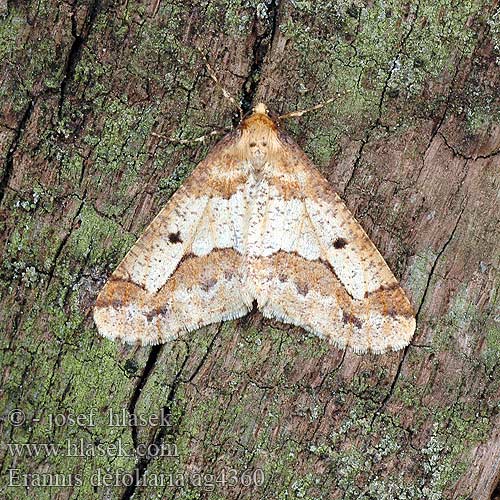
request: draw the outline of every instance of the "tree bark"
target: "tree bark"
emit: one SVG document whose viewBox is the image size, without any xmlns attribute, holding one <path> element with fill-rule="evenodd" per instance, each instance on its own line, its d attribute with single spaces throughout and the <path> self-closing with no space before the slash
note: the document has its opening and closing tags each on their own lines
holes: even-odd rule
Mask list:
<svg viewBox="0 0 500 500">
<path fill-rule="evenodd" d="M 484 1 L 450 4 L 443 0 L 411 2 L 294 2 L 287 0 L 256 2 L 110 2 L 106 0 L 19 2 L 0 1 L 0 145 L 3 159 L 0 173 L 2 378 L 1 405 L 1 498 L 145 498 L 474 499 L 497 498 L 500 470 L 498 285 L 499 89 L 500 33 L 498 4 Z M 245 318 L 207 327 L 166 345 L 146 348 L 116 344 L 98 336 L 90 314 L 97 292 L 136 238 L 215 142 L 185 144 L 178 141 L 229 128 L 239 121 L 235 108 L 211 78 L 201 54 L 205 56 L 221 85 L 248 109 L 261 100 L 278 114 L 310 106 L 337 95 L 336 101 L 285 126 L 337 190 L 378 247 L 410 297 L 417 313 L 417 333 L 404 351 L 378 356 L 337 350 L 316 337 L 253 312 Z M 37 450 L 14 445 L 47 444 Z"/>
</svg>

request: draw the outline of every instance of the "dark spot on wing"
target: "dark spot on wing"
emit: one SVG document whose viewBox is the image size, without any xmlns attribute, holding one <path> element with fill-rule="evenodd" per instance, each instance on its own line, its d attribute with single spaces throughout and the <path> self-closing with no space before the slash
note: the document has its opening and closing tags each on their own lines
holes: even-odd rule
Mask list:
<svg viewBox="0 0 500 500">
<path fill-rule="evenodd" d="M 207 278 L 209 279 L 205 279 L 200 283 L 200 287 L 203 291 L 207 292 L 216 285 L 217 281 L 215 278 Z"/>
<path fill-rule="evenodd" d="M 344 248 L 347 244 L 348 242 L 343 238 L 338 238 L 334 241 L 333 245 L 335 249 L 340 249 Z"/>
<path fill-rule="evenodd" d="M 362 327 L 362 321 L 357 317 L 349 312 L 343 311 L 343 320 L 344 324 L 348 324 L 349 323 L 354 325 L 358 329 Z"/>
<path fill-rule="evenodd" d="M 230 280 L 235 276 L 235 273 L 230 269 L 225 269 L 224 272 L 224 279 L 229 281 Z"/>
<path fill-rule="evenodd" d="M 105 306 L 112 307 L 115 309 L 118 309 L 124 305 L 124 301 L 118 298 L 113 298 L 113 299 L 107 302 Z"/>
<path fill-rule="evenodd" d="M 398 282 L 394 282 L 387 285 L 381 285 L 380 287 L 375 290 L 369 292 L 365 292 L 365 298 L 366 298 L 371 295 L 374 294 L 386 291 L 392 291 L 398 289 L 400 286 Z"/>
<path fill-rule="evenodd" d="M 168 238 L 170 242 L 171 243 L 175 244 L 176 243 L 182 243 L 182 240 L 180 236 L 180 232 L 178 229 L 178 231 L 174 233 L 174 232 L 169 233 Z"/>
<path fill-rule="evenodd" d="M 304 296 L 306 296 L 309 290 L 309 287 L 307 283 L 303 282 L 295 282 L 295 285 L 298 293 Z"/>
<path fill-rule="evenodd" d="M 159 316 L 166 316 L 169 311 L 169 307 L 165 303 L 165 305 L 155 308 L 145 313 L 144 314 L 149 323 L 150 322 L 156 317 Z"/>
<path fill-rule="evenodd" d="M 394 318 L 399 315 L 398 314 L 397 310 L 394 308 L 390 308 L 385 311 L 384 310 L 384 314 L 393 318 Z"/>
</svg>

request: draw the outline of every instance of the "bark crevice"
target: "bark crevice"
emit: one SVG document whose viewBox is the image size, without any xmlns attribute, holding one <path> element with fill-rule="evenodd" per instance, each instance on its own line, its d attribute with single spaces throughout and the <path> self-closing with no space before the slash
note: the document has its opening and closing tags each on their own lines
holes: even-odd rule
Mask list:
<svg viewBox="0 0 500 500">
<path fill-rule="evenodd" d="M 94 0 L 86 16 L 80 33 L 78 33 L 77 10 L 77 4 L 73 3 L 70 20 L 71 20 L 71 33 L 73 40 L 67 56 L 63 73 L 63 77 L 60 84 L 59 92 L 58 111 L 57 115 L 60 120 L 62 118 L 64 101 L 67 93 L 67 88 L 74 76 L 76 68 L 81 58 L 84 45 L 89 35 L 98 13 L 99 7 L 99 0 Z"/>
<path fill-rule="evenodd" d="M 148 444 L 148 449 L 153 445 L 160 447 L 164 442 L 165 436 L 175 437 L 178 431 L 179 421 L 176 428 L 172 427 L 171 417 L 178 389 L 183 384 L 190 384 L 198 374 L 213 350 L 214 345 L 222 330 L 223 323 L 220 323 L 206 350 L 201 359 L 188 377 L 182 378 L 188 363 L 192 356 L 188 347 L 188 351 L 174 377 L 164 405 L 161 410 L 161 414 L 166 418 L 167 422 L 163 422 L 159 429 Z M 146 365 L 131 398 L 128 410 L 130 415 L 135 415 L 135 409 L 143 388 L 144 388 L 156 364 L 163 345 L 153 346 L 148 359 Z M 139 458 L 136 466 L 131 474 L 133 478 L 133 482 L 126 488 L 120 500 L 130 500 L 133 496 L 150 463 L 156 457 L 147 455 Z M 137 426 L 132 425 L 132 436 L 134 448 L 137 448 L 138 442 L 138 433 Z"/>
<path fill-rule="evenodd" d="M 1 205 L 13 174 L 14 166 L 14 156 L 21 142 L 23 133 L 27 125 L 34 110 L 35 104 L 35 100 L 32 99 L 28 104 L 22 116 L 6 155 L 4 163 L 3 174 L 0 180 L 0 205 Z"/>
<path fill-rule="evenodd" d="M 260 80 L 263 66 L 266 57 L 274 41 L 278 27 L 279 9 L 279 0 L 271 0 L 266 7 L 266 12 L 264 17 L 265 25 L 263 29 L 257 13 L 255 13 L 252 29 L 254 40 L 252 47 L 252 59 L 249 72 L 242 86 L 241 108 L 244 114 L 251 110 Z"/>
</svg>

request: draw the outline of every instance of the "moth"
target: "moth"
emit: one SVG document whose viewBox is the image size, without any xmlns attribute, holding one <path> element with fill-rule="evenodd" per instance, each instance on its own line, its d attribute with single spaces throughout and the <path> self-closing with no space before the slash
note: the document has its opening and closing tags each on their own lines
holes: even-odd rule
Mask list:
<svg viewBox="0 0 500 500">
<path fill-rule="evenodd" d="M 319 173 L 296 143 L 276 126 L 264 104 L 258 104 L 238 128 L 223 138 L 197 167 L 151 223 L 105 284 L 95 303 L 94 318 L 100 334 L 109 338 L 145 345 L 163 343 L 207 324 L 243 317 L 256 305 L 263 316 L 301 327 L 327 340 L 339 348 L 348 347 L 359 353 L 369 352 L 378 353 L 401 349 L 409 343 L 415 330 L 415 316 L 410 303 L 395 277 L 370 239 L 323 176 Z"/>
</svg>

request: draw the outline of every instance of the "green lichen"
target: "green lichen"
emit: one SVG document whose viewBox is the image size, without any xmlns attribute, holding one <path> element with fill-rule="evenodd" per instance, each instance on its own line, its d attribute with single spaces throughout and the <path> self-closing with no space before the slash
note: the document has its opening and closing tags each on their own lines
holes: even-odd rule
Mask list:
<svg viewBox="0 0 500 500">
<path fill-rule="evenodd" d="M 283 34 L 293 42 L 290 48 L 297 58 L 301 87 L 294 108 L 302 109 L 338 94 L 339 98 L 325 110 L 315 113 L 315 122 L 323 125 L 307 139 L 306 150 L 320 166 L 330 160 L 339 149 L 339 138 L 343 136 L 360 139 L 360 130 L 367 130 L 370 125 L 375 125 L 398 100 L 415 100 L 430 79 L 439 78 L 444 71 L 453 72 L 454 55 L 458 46 L 465 56 L 470 55 L 476 39 L 476 28 L 468 23 L 469 18 L 481 15 L 482 7 L 480 1 L 465 2 L 453 7 L 449 1 L 421 2 L 404 9 L 399 2 L 376 2 L 367 6 L 349 2 L 314 2 L 302 1 L 296 3 L 293 15 L 287 16 L 280 26 Z M 396 128 L 402 131 L 413 121 L 412 108 L 406 105 L 398 113 Z M 314 53 L 323 55 L 311 64 Z"/>
<path fill-rule="evenodd" d="M 8 10 L 8 16 L 0 18 L 0 60 L 11 59 L 17 48 L 17 42 L 20 35 L 25 21 L 21 13 L 17 10 L 15 6 L 11 6 Z"/>
</svg>

